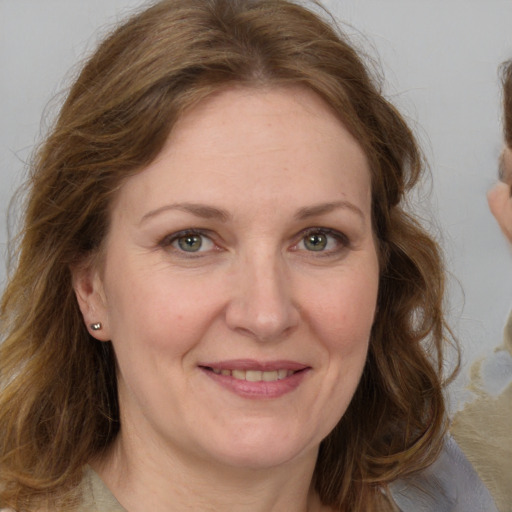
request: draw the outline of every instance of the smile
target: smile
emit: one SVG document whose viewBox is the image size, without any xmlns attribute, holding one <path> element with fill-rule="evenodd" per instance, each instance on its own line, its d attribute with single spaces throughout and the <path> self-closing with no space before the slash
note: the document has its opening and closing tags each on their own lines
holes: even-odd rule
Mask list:
<svg viewBox="0 0 512 512">
<path fill-rule="evenodd" d="M 234 378 L 234 379 L 252 382 L 272 382 L 284 379 L 293 375 L 296 372 L 292 370 L 282 369 L 271 371 L 249 370 L 231 370 L 227 369 L 211 368 L 211 371 L 218 375 L 229 376 Z"/>
<path fill-rule="evenodd" d="M 241 397 L 255 399 L 271 399 L 280 397 L 293 391 L 299 387 L 312 367 L 297 362 L 280 360 L 282 361 L 263 362 L 252 360 L 232 360 L 220 362 L 202 364 L 198 366 L 206 375 L 220 386 Z"/>
</svg>

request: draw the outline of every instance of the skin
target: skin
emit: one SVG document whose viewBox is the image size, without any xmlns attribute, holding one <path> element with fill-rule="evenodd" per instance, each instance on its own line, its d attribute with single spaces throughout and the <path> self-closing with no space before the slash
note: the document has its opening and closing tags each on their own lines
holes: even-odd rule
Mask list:
<svg viewBox="0 0 512 512">
<path fill-rule="evenodd" d="M 506 146 L 502 153 L 500 165 L 500 178 L 502 181 L 498 182 L 488 193 L 488 201 L 490 209 L 497 221 L 502 231 L 509 241 L 512 243 L 512 149 Z"/>
<path fill-rule="evenodd" d="M 74 271 L 75 291 L 87 326 L 100 320 L 103 329 L 89 332 L 100 341 L 112 340 L 118 363 L 118 379 L 122 429 L 112 449 L 92 465 L 129 512 L 174 510 L 301 511 L 326 510 L 310 487 L 319 445 L 344 414 L 358 384 L 367 355 L 370 332 L 374 318 L 379 276 L 378 259 L 371 221 L 370 169 L 360 146 L 322 100 L 303 88 L 265 89 L 230 88 L 211 97 L 181 117 L 162 152 L 151 165 L 125 182 L 112 206 L 111 223 L 100 268 L 88 267 Z M 231 375 L 226 387 L 208 367 L 220 367 L 234 360 L 250 361 L 246 367 L 279 366 L 290 361 L 301 366 L 300 376 L 281 395 L 265 395 L 266 385 L 259 382 L 247 393 Z M 190 252 L 186 242 L 203 243 L 197 252 Z"/>
</svg>

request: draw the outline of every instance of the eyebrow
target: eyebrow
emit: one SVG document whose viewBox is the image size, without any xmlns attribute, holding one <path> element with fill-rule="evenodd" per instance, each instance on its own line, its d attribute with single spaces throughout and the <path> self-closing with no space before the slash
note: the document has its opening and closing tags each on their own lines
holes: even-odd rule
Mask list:
<svg viewBox="0 0 512 512">
<path fill-rule="evenodd" d="M 326 214 L 330 213 L 338 209 L 347 209 L 357 214 L 361 219 L 361 220 L 365 221 L 365 216 L 361 209 L 352 203 L 348 201 L 335 201 L 337 202 L 332 202 L 315 205 L 302 208 L 296 213 L 295 217 L 299 220 L 305 220 L 309 218 Z"/>
<path fill-rule="evenodd" d="M 166 205 L 151 211 L 147 213 L 141 218 L 140 223 L 142 223 L 164 212 L 175 210 L 187 212 L 197 217 L 205 219 L 215 219 L 226 223 L 232 216 L 225 210 L 207 205 L 192 203 L 174 203 L 172 204 Z"/>
<path fill-rule="evenodd" d="M 140 224 L 164 212 L 176 210 L 186 212 L 203 219 L 214 219 L 222 222 L 226 222 L 232 218 L 231 214 L 226 210 L 207 205 L 194 203 L 175 203 L 166 205 L 150 211 L 141 218 Z M 327 214 L 339 209 L 347 209 L 357 214 L 364 222 L 365 216 L 361 209 L 352 203 L 347 201 L 334 201 L 300 208 L 295 215 L 296 220 L 306 220 L 310 218 Z"/>
</svg>

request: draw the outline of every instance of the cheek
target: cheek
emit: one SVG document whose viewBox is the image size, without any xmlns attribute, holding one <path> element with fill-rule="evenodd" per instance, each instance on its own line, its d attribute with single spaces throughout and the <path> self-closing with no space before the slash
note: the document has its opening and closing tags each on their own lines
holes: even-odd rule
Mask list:
<svg viewBox="0 0 512 512">
<path fill-rule="evenodd" d="M 156 273 L 149 272 L 143 273 L 131 272 L 122 280 L 119 273 L 115 279 L 116 285 L 111 287 L 109 301 L 113 308 L 111 316 L 111 336 L 119 367 L 120 388 L 129 395 L 124 395 L 125 403 L 129 403 L 135 396 L 138 403 L 146 403 L 148 395 L 153 397 L 152 406 L 148 401 L 148 407 L 160 407 L 162 398 L 162 384 L 165 389 L 175 388 L 184 395 L 187 391 L 187 382 L 180 378 L 193 361 L 189 356 L 203 339 L 215 315 L 213 301 L 216 295 L 204 293 L 205 288 L 193 281 L 185 283 L 175 276 L 171 279 L 166 272 Z"/>
<path fill-rule="evenodd" d="M 316 332 L 316 337 L 322 344 L 326 371 L 322 374 L 321 393 L 311 417 L 322 418 L 321 434 L 325 437 L 334 428 L 346 411 L 352 399 L 361 377 L 367 357 L 370 334 L 374 320 L 378 285 L 378 273 L 370 271 L 370 275 L 356 274 L 352 277 L 329 283 L 328 293 L 323 294 L 323 299 L 311 300 L 311 324 Z"/>
<path fill-rule="evenodd" d="M 333 350 L 342 349 L 344 353 L 351 352 L 359 353 L 362 347 L 364 352 L 374 320 L 378 286 L 378 272 L 369 272 L 368 276 L 356 273 L 337 280 L 333 280 L 323 288 L 323 292 L 310 299 L 310 308 L 312 321 L 316 329 L 322 333 L 321 337 Z"/>
<path fill-rule="evenodd" d="M 134 345 L 138 344 L 150 345 L 157 350 L 168 350 L 171 344 L 173 351 L 186 351 L 198 340 L 222 308 L 221 294 L 208 293 L 208 290 L 219 290 L 218 286 L 211 286 L 211 277 L 198 275 L 192 277 L 171 271 L 169 267 L 158 266 L 141 268 L 126 261 L 114 268 L 110 274 L 107 288 L 113 341 L 117 338 L 122 339 L 124 344 L 129 338 Z"/>
</svg>

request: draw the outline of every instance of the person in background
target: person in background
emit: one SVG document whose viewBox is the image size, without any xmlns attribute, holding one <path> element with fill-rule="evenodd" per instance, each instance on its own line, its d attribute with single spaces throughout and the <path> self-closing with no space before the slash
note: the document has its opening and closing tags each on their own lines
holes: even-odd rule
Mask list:
<svg viewBox="0 0 512 512">
<path fill-rule="evenodd" d="M 471 390 L 477 394 L 477 399 L 467 405 L 455 415 L 451 429 L 453 436 L 491 493 L 500 512 L 512 512 L 512 371 L 512 313 L 507 320 L 504 332 L 503 343 L 492 356 L 495 362 L 500 362 L 501 371 L 509 372 L 504 377 L 504 389 L 497 395 L 490 395 L 481 382 L 480 367 L 481 363 L 477 365 L 473 372 L 477 376 Z M 488 202 L 491 211 L 508 241 L 512 244 L 512 60 L 502 66 L 504 146 L 501 155 L 499 169 L 499 180 L 488 192 Z"/>
<path fill-rule="evenodd" d="M 510 243 L 512 243 L 512 61 L 504 64 L 502 68 L 503 100 L 503 118 L 504 144 L 500 160 L 499 169 L 499 180 L 488 193 L 488 200 L 490 209 L 498 223 L 503 233 Z M 510 341 L 510 332 L 506 332 L 505 336 Z"/>
</svg>

